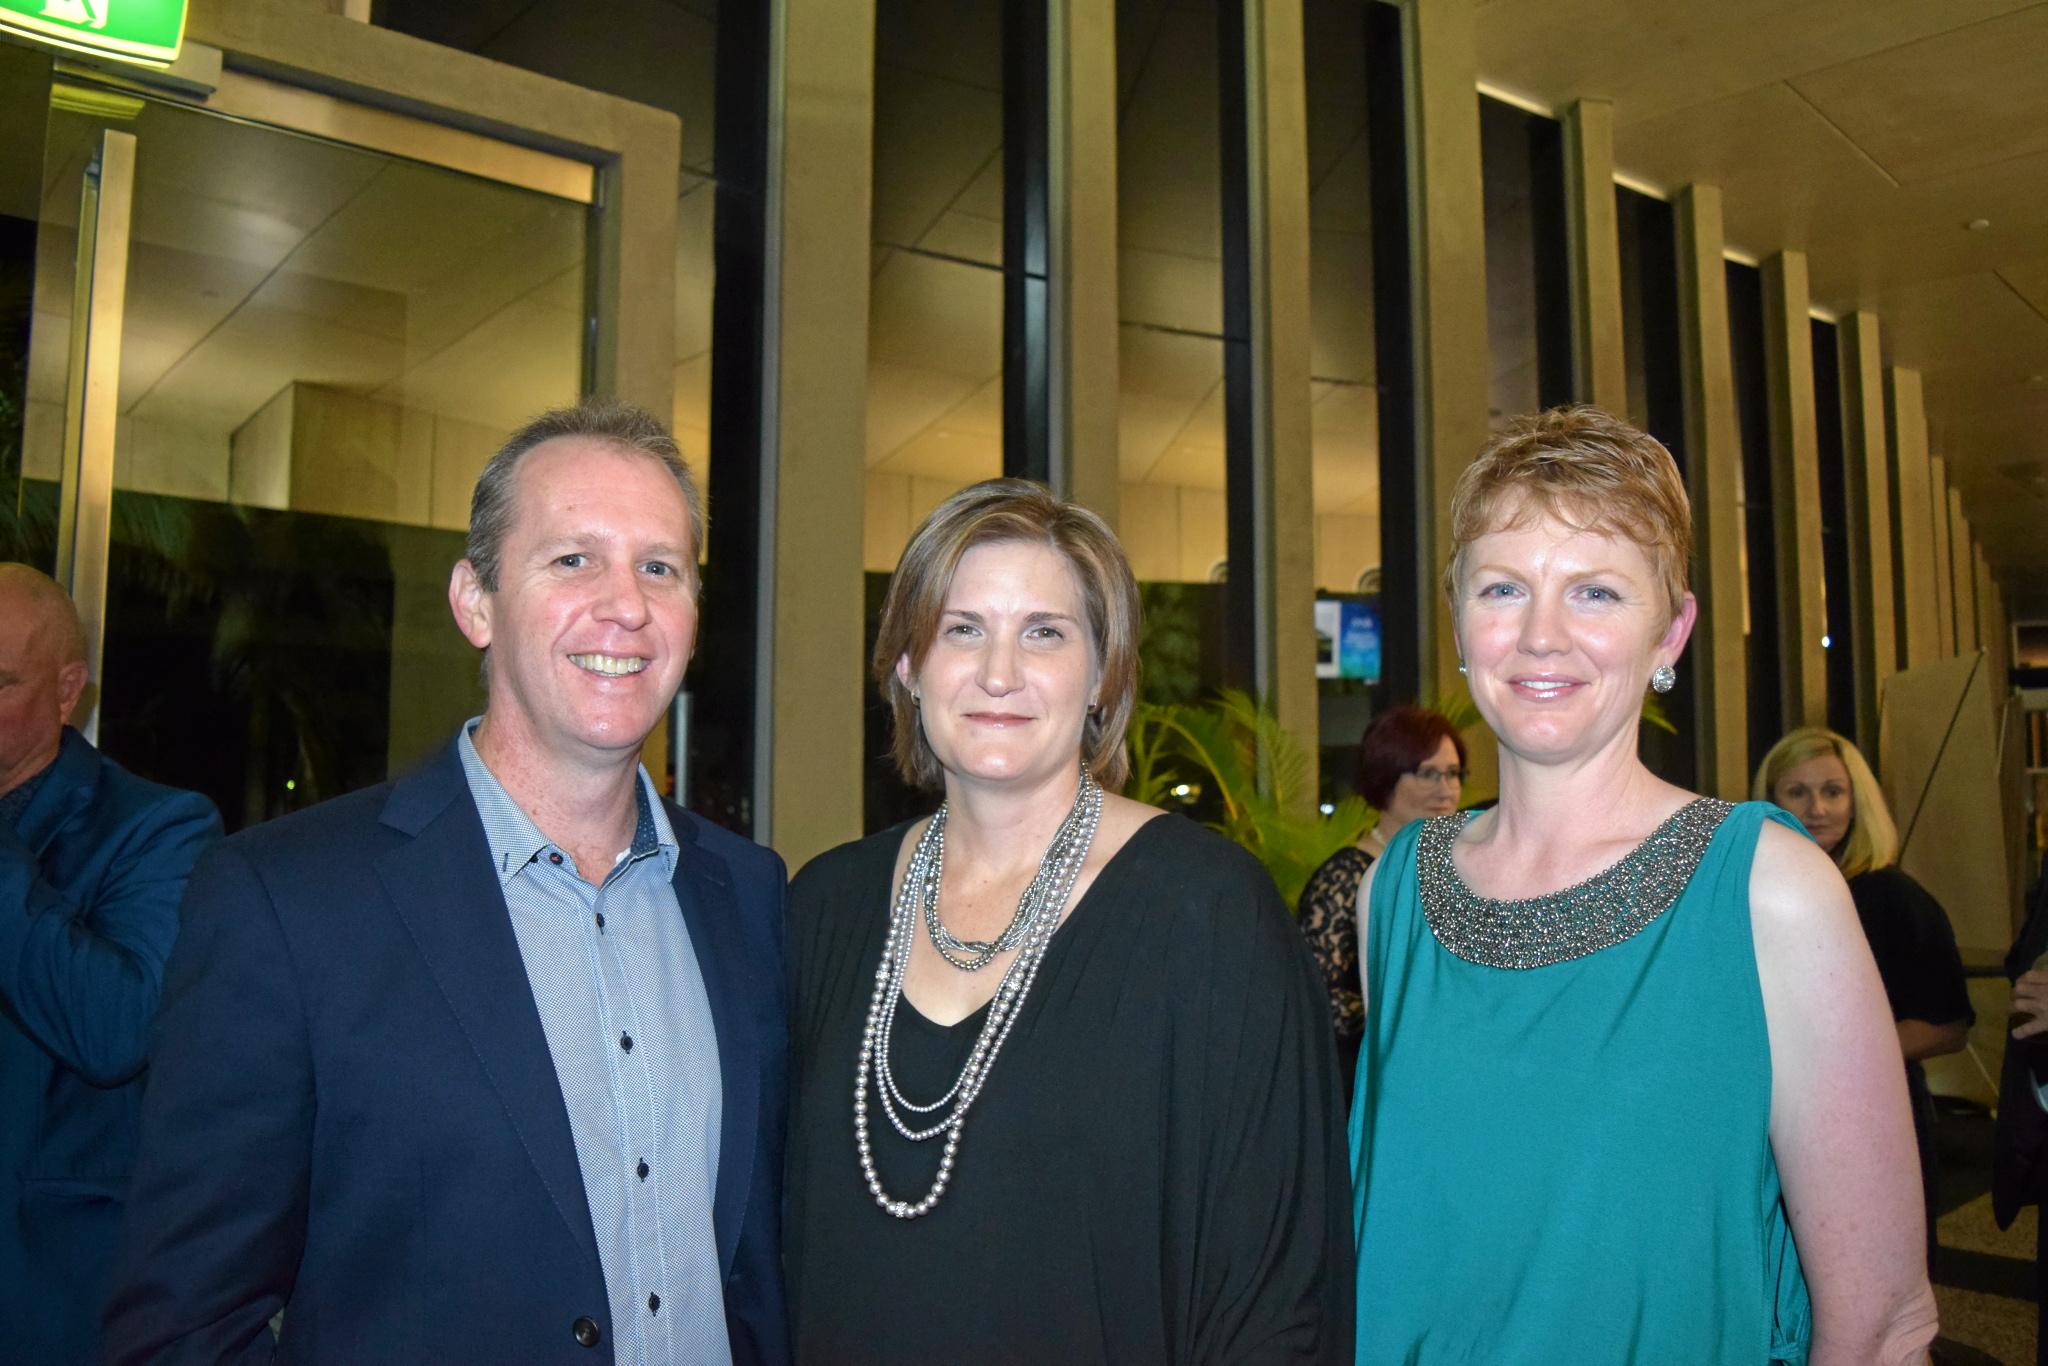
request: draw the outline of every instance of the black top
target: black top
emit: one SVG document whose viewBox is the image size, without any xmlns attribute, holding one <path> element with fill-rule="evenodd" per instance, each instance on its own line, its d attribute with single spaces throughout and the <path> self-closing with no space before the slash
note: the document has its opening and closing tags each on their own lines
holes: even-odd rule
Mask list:
<svg viewBox="0 0 2048 1366">
<path fill-rule="evenodd" d="M 1864 931 L 1869 941 L 1895 1020 L 1915 1019 L 1934 1024 L 1975 1021 L 1958 949 L 1946 911 L 1916 880 L 1894 865 L 1865 872 L 1849 880 L 1849 888 Z"/>
<path fill-rule="evenodd" d="M 1321 864 L 1306 883 L 1298 908 L 1299 923 L 1324 979 L 1338 1059 L 1341 1093 L 1347 1108 L 1354 1094 L 1356 1069 L 1365 1029 L 1358 937 L 1357 901 L 1359 889 L 1375 857 L 1354 845 L 1347 845 Z"/>
<path fill-rule="evenodd" d="M 1105 866 L 1060 927 L 965 1128 L 951 1183 L 931 1215 L 899 1221 L 873 1203 L 858 1169 L 852 1126 L 852 1084 L 906 825 L 820 855 L 799 874 L 791 890 L 792 1062 L 785 1256 L 799 1362 L 1158 1363 L 1351 1361 L 1354 1293 L 1348 1165 L 1324 993 L 1308 955 L 1266 872 L 1240 848 L 1176 815 L 1144 824 Z M 905 1001 L 897 1006 L 893 1064 L 898 1084 L 911 1101 L 935 1100 L 950 1086 L 983 1024 L 981 1012 L 950 1028 L 933 1025 Z M 870 1133 L 883 1186 L 894 1199 L 921 1200 L 935 1172 L 944 1137 L 913 1146 L 892 1129 L 870 1094 Z"/>
<path fill-rule="evenodd" d="M 1375 857 L 1354 845 L 1346 845 L 1317 868 L 1306 884 L 1299 905 L 1299 924 L 1324 978 L 1333 1028 L 1338 1039 L 1357 1042 L 1363 1035 L 1364 1021 L 1359 958 L 1356 905 L 1359 888 Z"/>
</svg>

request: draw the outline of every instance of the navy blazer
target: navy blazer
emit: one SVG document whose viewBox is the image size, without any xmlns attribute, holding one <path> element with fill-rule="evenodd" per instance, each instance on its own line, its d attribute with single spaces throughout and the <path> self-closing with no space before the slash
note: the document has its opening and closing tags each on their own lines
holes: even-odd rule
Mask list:
<svg viewBox="0 0 2048 1366">
<path fill-rule="evenodd" d="M 113 1362 L 550 1362 L 587 1366 L 613 1359 L 608 1301 L 565 1103 L 464 769 L 453 743 L 415 774 L 230 837 L 195 875 L 168 975 L 136 1172 L 103 1328 Z M 789 1357 L 778 1244 L 787 1044 L 780 948 L 786 876 L 778 856 L 670 806 L 679 852 L 673 884 L 707 988 L 721 1071 L 723 1114 L 713 1218 L 735 1361 L 781 1363 Z M 268 1323 L 285 1310 L 275 1344 Z"/>
<path fill-rule="evenodd" d="M 220 836 L 220 820 L 204 796 L 140 780 L 103 756 L 75 730 L 65 729 L 56 758 L 15 824 L 0 822 L 0 1172 L 7 1179 L 5 1217 L 0 1219 L 0 1359 L 40 1362 L 88 1361 L 137 1135 L 147 1034 L 178 923 L 178 904 L 196 860 Z"/>
</svg>

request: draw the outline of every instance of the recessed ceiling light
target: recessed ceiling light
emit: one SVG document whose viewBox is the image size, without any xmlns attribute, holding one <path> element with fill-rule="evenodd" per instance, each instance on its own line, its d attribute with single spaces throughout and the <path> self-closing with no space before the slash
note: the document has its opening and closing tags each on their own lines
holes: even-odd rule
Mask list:
<svg viewBox="0 0 2048 1366">
<path fill-rule="evenodd" d="M 1974 232 L 1987 230 L 1992 225 L 1989 219 L 1980 217 L 1970 220 L 1966 225 L 1967 229 Z"/>
</svg>

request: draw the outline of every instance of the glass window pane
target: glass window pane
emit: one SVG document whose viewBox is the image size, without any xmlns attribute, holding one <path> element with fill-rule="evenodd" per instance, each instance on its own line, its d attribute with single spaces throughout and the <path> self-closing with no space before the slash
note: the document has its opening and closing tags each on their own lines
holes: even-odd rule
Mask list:
<svg viewBox="0 0 2048 1366">
<path fill-rule="evenodd" d="M 1489 339 L 1492 367 L 1489 413 L 1496 427 L 1508 418 L 1570 401 L 1572 392 L 1562 129 L 1556 121 L 1480 96 Z"/>
<path fill-rule="evenodd" d="M 965 486 L 1003 474 L 1005 434 L 1005 26 L 1009 4 L 960 5 L 950 0 L 877 0 L 872 229 L 863 541 L 867 644 L 872 648 L 891 575 L 911 535 L 938 503 Z M 866 690 L 864 816 L 870 831 L 929 810 L 931 799 L 901 783 L 890 757 L 888 710 L 872 682 Z"/>
<path fill-rule="evenodd" d="M 18 560 L 49 569 L 54 561 L 55 476 L 54 447 L 45 437 L 47 468 L 27 469 L 24 464 L 29 430 L 30 365 L 38 265 L 39 222 L 44 194 L 42 153 L 51 65 L 49 55 L 24 47 L 0 43 L 0 127 L 8 128 L 9 155 L 0 159 L 0 560 Z M 76 215 L 75 184 L 71 214 Z"/>
<path fill-rule="evenodd" d="M 869 573 L 891 573 L 911 532 L 939 501 L 961 487 L 1003 473 L 1004 335 L 1004 4 L 960 5 L 948 0 L 878 0 L 876 37 L 875 100 L 864 561 Z"/>
<path fill-rule="evenodd" d="M 103 743 L 146 773 L 208 792 L 233 828 L 379 780 L 445 741 L 459 720 L 481 708 L 475 654 L 448 622 L 446 575 L 462 553 L 470 490 L 486 458 L 524 417 L 578 397 L 585 319 L 585 208 L 410 161 L 149 102 L 133 117 L 137 163 L 116 433 L 115 494 L 101 710 Z M 50 165 L 71 163 L 91 141 L 94 120 L 63 112 L 52 118 Z"/>
<path fill-rule="evenodd" d="M 1817 319 L 1810 321 L 1815 397 L 1817 474 L 1822 527 L 1825 674 L 1828 727 L 1853 737 L 1857 730 L 1853 639 L 1855 632 L 1851 583 L 1851 550 L 1839 360 L 1839 339 L 1836 325 Z"/>
<path fill-rule="evenodd" d="M 1174 0 L 1120 0 L 1116 7 L 1119 122 L 1117 158 L 1120 333 L 1119 531 L 1144 595 L 1147 616 L 1140 681 L 1146 701 L 1194 701 L 1221 687 L 1225 605 L 1221 586 L 1227 555 L 1220 110 L 1218 10 L 1212 5 Z"/>
<path fill-rule="evenodd" d="M 1349 0 L 1309 0 L 1304 7 L 1307 123 L 1310 179 L 1313 462 L 1319 636 L 1328 637 L 1327 654 L 1318 658 L 1321 798 L 1327 802 L 1353 792 L 1357 741 L 1372 714 L 1380 660 L 1361 644 L 1379 639 L 1381 581 L 1379 403 L 1374 307 L 1373 178 L 1368 97 L 1368 7 Z"/>
<path fill-rule="evenodd" d="M 1745 595 L 1744 630 L 1747 638 L 1749 763 L 1752 772 L 1783 732 L 1776 598 L 1777 579 L 1770 444 L 1770 420 L 1765 355 L 1765 323 L 1761 273 L 1756 267 L 1729 260 L 1726 265 L 1731 352 L 1742 453 L 1738 474 L 1744 533 L 1740 558 Z"/>
<path fill-rule="evenodd" d="M 757 308 L 759 186 L 745 172 L 763 120 L 754 112 L 723 111 L 748 145 L 726 151 L 740 179 L 721 178 L 717 145 L 721 98 L 740 108 L 757 97 L 764 112 L 766 22 L 756 11 L 729 11 L 722 25 L 717 0 L 617 0 L 594 8 L 587 0 L 522 0 L 516 5 L 449 4 L 444 0 L 373 0 L 372 18 L 379 26 L 676 114 L 682 127 L 675 269 L 675 339 L 672 429 L 698 483 L 715 509 L 700 554 L 705 574 L 705 615 L 698 653 L 730 658 L 725 639 L 752 611 L 732 608 L 733 583 L 751 584 L 758 575 L 746 537 L 721 541 L 721 529 L 752 522 L 758 452 L 758 333 L 737 346 L 724 392 L 732 414 L 713 422 L 713 322 L 718 202 L 722 190 L 733 189 L 740 223 L 727 246 L 740 264 L 729 286 L 734 317 Z M 735 830 L 751 829 L 752 673 L 731 669 L 719 678 L 694 665 L 686 677 L 677 715 L 695 719 L 668 735 L 671 746 L 687 747 L 687 782 L 667 781 L 691 809 Z M 733 483 L 714 490 L 710 482 L 714 448 L 734 460 Z"/>
<path fill-rule="evenodd" d="M 1621 186 L 1615 187 L 1629 419 L 1663 442 L 1683 471 L 1686 461 L 1677 266 L 1676 217 L 1669 203 Z M 1689 790 L 1697 787 L 1697 671 L 1703 659 L 1697 639 L 1678 663 L 1679 687 L 1652 702 L 1670 730 L 1652 720 L 1639 731 L 1641 758 L 1659 776 Z"/>
</svg>

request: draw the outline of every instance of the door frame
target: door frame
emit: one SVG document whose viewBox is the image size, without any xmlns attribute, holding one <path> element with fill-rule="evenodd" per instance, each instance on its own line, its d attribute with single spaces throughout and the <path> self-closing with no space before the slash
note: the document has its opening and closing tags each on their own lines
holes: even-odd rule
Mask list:
<svg viewBox="0 0 2048 1366">
<path fill-rule="evenodd" d="M 674 114 L 432 44 L 336 14 L 305 12 L 265 0 L 195 0 L 188 20 L 186 54 L 167 74 L 58 58 L 54 81 L 136 92 L 236 120 L 388 154 L 526 188 L 588 206 L 583 393 L 621 398 L 667 418 L 674 396 L 674 266 L 682 130 Z M 111 382 L 91 393 L 93 371 L 74 343 L 61 492 L 59 576 L 81 612 L 94 681 L 104 636 L 114 445 Z M 104 310 L 116 314 L 95 363 L 109 375 L 118 374 L 122 282 L 118 277 L 91 299 L 96 333 Z M 118 257 L 125 267 L 129 184 L 118 184 L 109 198 L 119 224 Z M 107 173 L 117 172 L 124 137 L 131 176 L 133 138 L 118 133 Z M 657 731 L 646 750 L 665 769 L 666 735 Z M 88 739 L 97 738 L 97 700 L 79 723 Z"/>
</svg>

